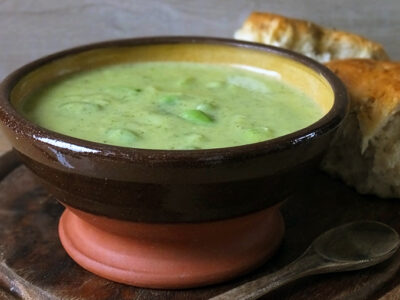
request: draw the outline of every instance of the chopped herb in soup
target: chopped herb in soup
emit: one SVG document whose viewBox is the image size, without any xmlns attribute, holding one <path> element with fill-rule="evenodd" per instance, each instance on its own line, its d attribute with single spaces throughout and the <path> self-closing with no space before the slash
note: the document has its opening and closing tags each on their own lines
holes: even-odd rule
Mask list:
<svg viewBox="0 0 400 300">
<path fill-rule="evenodd" d="M 44 128 L 81 139 L 119 146 L 152 149 L 206 149 L 235 146 L 263 141 L 287 134 L 305 127 L 318 120 L 322 115 L 322 110 L 314 101 L 298 90 L 271 76 L 236 66 L 181 62 L 148 62 L 107 66 L 77 73 L 64 77 L 43 87 L 22 101 L 17 107 L 28 119 Z"/>
</svg>

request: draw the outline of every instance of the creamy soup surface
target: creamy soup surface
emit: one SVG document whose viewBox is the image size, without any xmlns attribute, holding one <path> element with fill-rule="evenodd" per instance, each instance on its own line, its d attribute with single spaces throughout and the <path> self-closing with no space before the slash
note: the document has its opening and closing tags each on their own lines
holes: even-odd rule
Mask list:
<svg viewBox="0 0 400 300">
<path fill-rule="evenodd" d="M 80 139 L 119 146 L 150 149 L 205 149 L 235 146 L 263 141 L 290 133 L 305 127 L 321 118 L 322 110 L 318 104 L 301 92 L 291 87 L 274 76 L 237 66 L 183 62 L 148 62 L 107 66 L 91 70 L 75 73 L 52 82 L 16 104 L 18 110 L 28 119 L 44 128 Z"/>
</svg>

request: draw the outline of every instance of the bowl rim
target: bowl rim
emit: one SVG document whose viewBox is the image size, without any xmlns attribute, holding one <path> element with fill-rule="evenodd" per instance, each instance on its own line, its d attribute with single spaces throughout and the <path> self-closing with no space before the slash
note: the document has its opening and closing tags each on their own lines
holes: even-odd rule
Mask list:
<svg viewBox="0 0 400 300">
<path fill-rule="evenodd" d="M 231 159 L 239 156 L 254 157 L 283 150 L 304 144 L 335 129 L 342 121 L 348 109 L 347 91 L 344 85 L 336 75 L 325 66 L 312 59 L 298 53 L 285 49 L 267 45 L 226 38 L 222 38 L 198 36 L 153 36 L 151 37 L 144 37 L 104 41 L 71 48 L 48 55 L 33 61 L 19 68 L 6 77 L 0 85 L 0 119 L 4 126 L 15 129 L 19 127 L 25 130 L 17 130 L 19 134 L 58 148 L 97 156 L 110 158 L 115 157 L 122 158 L 129 161 L 144 161 L 151 158 L 153 164 L 176 161 L 190 161 L 194 162 Z M 10 99 L 11 91 L 22 78 L 39 67 L 70 55 L 95 49 L 129 47 L 148 45 L 167 44 L 180 44 L 197 44 L 220 45 L 242 48 L 246 48 L 270 53 L 294 60 L 299 63 L 304 65 L 325 78 L 333 90 L 334 96 L 334 102 L 330 110 L 318 120 L 306 127 L 279 137 L 255 143 L 220 148 L 185 150 L 147 149 L 117 146 L 90 141 L 65 135 L 39 126 L 25 118 L 12 105 Z"/>
</svg>

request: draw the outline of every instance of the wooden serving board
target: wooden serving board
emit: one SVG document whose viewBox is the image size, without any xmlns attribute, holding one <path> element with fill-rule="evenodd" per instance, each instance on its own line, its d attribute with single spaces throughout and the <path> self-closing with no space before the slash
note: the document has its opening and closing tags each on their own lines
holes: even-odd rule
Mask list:
<svg viewBox="0 0 400 300">
<path fill-rule="evenodd" d="M 244 282 L 279 269 L 299 256 L 316 236 L 328 229 L 351 221 L 363 219 L 377 220 L 388 224 L 400 231 L 400 201 L 361 196 L 340 182 L 332 179 L 317 170 L 312 183 L 306 188 L 306 192 L 294 195 L 287 200 L 282 208 L 286 224 L 286 235 L 279 252 L 267 263 L 252 273 L 227 283 L 203 288 L 171 291 L 143 289 L 115 283 L 98 277 L 82 269 L 69 258 L 62 248 L 58 238 L 57 229 L 58 219 L 64 208 L 38 184 L 32 173 L 23 166 L 18 166 L 12 153 L 0 157 L 0 299 L 91 299 L 95 300 L 154 299 L 207 299 Z M 263 299 L 325 299 L 381 299 L 400 299 L 400 295 L 395 288 L 400 282 L 400 252 L 391 259 L 380 265 L 365 270 L 316 276 L 304 279 L 280 289 L 264 297 Z"/>
</svg>

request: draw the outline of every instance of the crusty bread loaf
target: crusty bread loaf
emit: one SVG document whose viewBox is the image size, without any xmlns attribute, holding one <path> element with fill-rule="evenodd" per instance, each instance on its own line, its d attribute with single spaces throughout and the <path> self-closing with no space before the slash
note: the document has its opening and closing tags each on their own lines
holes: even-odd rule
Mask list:
<svg viewBox="0 0 400 300">
<path fill-rule="evenodd" d="M 381 61 L 389 58 L 381 45 L 354 34 L 328 29 L 306 21 L 286 18 L 278 15 L 254 12 L 250 15 L 241 28 L 235 34 L 235 38 L 282 47 L 301 53 L 322 62 L 328 62 L 326 65 L 337 74 L 347 87 L 350 98 L 350 111 L 338 130 L 322 163 L 322 168 L 332 175 L 342 178 L 346 183 L 356 188 L 359 193 L 373 194 L 383 197 L 400 197 L 400 62 Z"/>
<path fill-rule="evenodd" d="M 313 23 L 306 21 L 288 18 L 281 16 L 268 13 L 253 12 L 244 23 L 242 27 L 235 33 L 234 37 L 238 39 L 267 44 L 284 48 L 290 49 L 308 56 L 321 62 L 326 62 L 337 59 L 356 58 L 369 58 L 379 60 L 385 60 L 389 58 L 381 45 L 354 34 L 321 27 Z"/>
<path fill-rule="evenodd" d="M 386 62 L 363 59 L 350 59 L 331 62 L 326 65 L 344 82 L 348 90 L 351 102 L 350 112 L 339 129 L 322 164 L 323 169 L 332 174 L 340 177 L 347 183 L 353 186 L 361 193 L 375 194 L 382 197 L 400 197 L 400 62 Z"/>
</svg>

